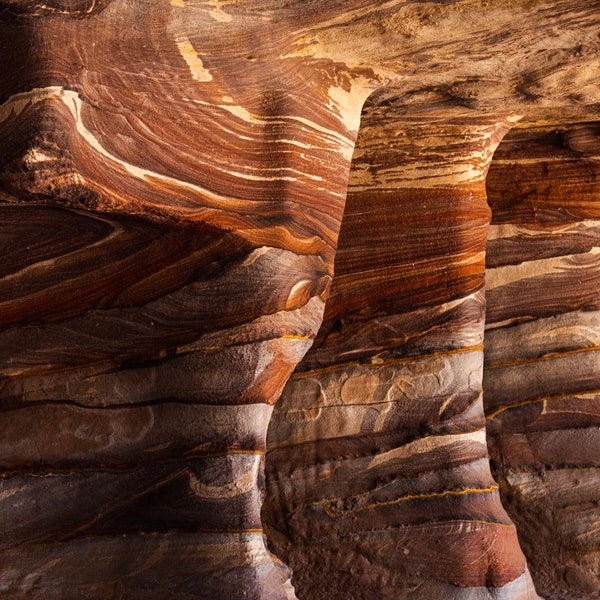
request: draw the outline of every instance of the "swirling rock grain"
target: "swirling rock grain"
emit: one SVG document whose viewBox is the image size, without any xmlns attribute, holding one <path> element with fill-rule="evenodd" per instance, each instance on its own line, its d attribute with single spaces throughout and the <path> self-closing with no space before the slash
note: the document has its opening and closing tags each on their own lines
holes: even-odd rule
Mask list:
<svg viewBox="0 0 600 600">
<path fill-rule="evenodd" d="M 336 261 L 336 272 L 322 327 L 314 345 L 290 379 L 274 412 L 268 436 L 266 522 L 275 550 L 294 570 L 294 583 L 301 597 L 333 598 L 352 589 L 354 598 L 411 598 L 415 591 L 435 597 L 536 597 L 514 527 L 500 503 L 498 488 L 489 468 L 482 397 L 484 303 L 483 292 L 485 247 L 489 213 L 485 192 L 485 175 L 495 148 L 512 124 L 510 119 L 464 118 L 461 109 L 443 104 L 437 107 L 441 114 L 413 117 L 388 94 L 372 96 L 365 107 L 352 166 L 347 203 Z"/>
<path fill-rule="evenodd" d="M 598 121 L 598 3 L 585 0 L 454 2 L 266 0 L 0 0 L 0 529 L 0 590 L 5 598 L 72 600 L 76 598 L 294 598 L 287 568 L 268 552 L 259 514 L 264 491 L 271 543 L 297 570 L 296 580 L 305 598 L 333 596 L 523 598 L 534 596 L 525 562 L 489 469 L 481 396 L 485 239 L 490 216 L 483 183 L 494 149 L 516 121 L 542 126 L 580 122 L 567 135 L 571 151 L 590 154 L 589 122 Z M 553 304 L 593 309 L 594 249 L 573 258 L 545 257 L 568 270 L 560 282 L 584 281 L 578 294 L 537 303 L 536 319 Z M 314 339 L 326 316 L 314 350 L 291 379 L 272 429 L 265 467 L 267 427 L 273 406 Z M 501 282 L 491 292 L 495 323 L 514 319 Z M 568 230 L 569 245 L 588 244 L 595 230 L 582 222 Z M 354 164 L 335 282 L 334 263 L 353 154 Z M 569 386 L 564 361 L 551 385 Z M 358 148 L 355 144 L 365 100 L 371 95 Z M 596 205 L 592 176 L 585 210 Z"/>
</svg>

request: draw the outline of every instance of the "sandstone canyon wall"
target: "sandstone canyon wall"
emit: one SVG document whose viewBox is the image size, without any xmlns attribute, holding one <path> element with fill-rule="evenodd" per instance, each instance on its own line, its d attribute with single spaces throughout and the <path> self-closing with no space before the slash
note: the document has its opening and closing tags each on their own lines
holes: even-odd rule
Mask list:
<svg viewBox="0 0 600 600">
<path fill-rule="evenodd" d="M 583 598 L 597 596 L 600 589 L 599 520 L 598 492 L 600 363 L 599 356 L 599 297 L 598 172 L 599 166 L 598 123 L 573 123 L 559 127 L 538 127 L 510 132 L 498 149 L 488 175 L 488 196 L 493 215 L 489 234 L 486 277 L 487 325 L 485 348 L 484 395 L 488 424 L 488 441 L 494 474 L 501 487 L 503 502 L 517 526 L 540 595 L 551 598 Z"/>
<path fill-rule="evenodd" d="M 528 577 L 513 525 L 500 504 L 499 492 L 489 470 L 482 395 L 485 249 L 489 212 L 485 191 L 485 173 L 496 146 L 510 127 L 510 122 L 464 116 L 464 111 L 439 101 L 437 117 L 420 114 L 416 107 L 408 113 L 402 103 L 387 94 L 372 98 L 365 109 L 351 174 L 337 257 L 335 276 L 320 336 L 289 382 L 275 412 L 268 442 L 268 488 L 277 499 L 275 529 L 285 531 L 292 547 L 276 551 L 293 565 L 297 580 L 304 574 L 309 597 L 332 598 L 350 588 L 359 597 L 458 597 L 458 590 L 496 588 L 500 597 L 530 597 Z M 298 568 L 306 558 L 320 570 Z"/>
<path fill-rule="evenodd" d="M 600 3 L 585 1 L 448 2 L 267 0 L 0 0 L 0 595 L 9 599 L 374 598 L 598 598 L 600 557 L 598 242 L 600 130 Z"/>
</svg>

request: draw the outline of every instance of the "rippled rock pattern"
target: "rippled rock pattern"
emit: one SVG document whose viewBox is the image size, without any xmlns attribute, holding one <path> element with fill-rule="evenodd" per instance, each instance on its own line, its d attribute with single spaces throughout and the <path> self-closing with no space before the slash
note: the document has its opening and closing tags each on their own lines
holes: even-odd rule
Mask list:
<svg viewBox="0 0 600 600">
<path fill-rule="evenodd" d="M 598 465 L 597 180 L 600 64 L 600 4 L 587 1 L 450 2 L 266 0 L 0 0 L 0 571 L 0 596 L 11 599 L 384 598 L 526 599 L 541 596 L 594 598 L 598 588 Z"/>
</svg>

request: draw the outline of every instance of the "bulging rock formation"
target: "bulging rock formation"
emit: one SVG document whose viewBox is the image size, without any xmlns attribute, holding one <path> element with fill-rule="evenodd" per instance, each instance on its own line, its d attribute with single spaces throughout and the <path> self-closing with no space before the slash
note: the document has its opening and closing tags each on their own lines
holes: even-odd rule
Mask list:
<svg viewBox="0 0 600 600">
<path fill-rule="evenodd" d="M 599 589 L 598 362 L 598 207 L 600 4 L 588 1 L 478 2 L 207 0 L 0 0 L 0 549 L 0 595 L 9 599 L 320 598 L 595 598 Z"/>
<path fill-rule="evenodd" d="M 600 587 L 600 564 L 598 526 L 600 522 L 598 458 L 600 366 L 599 275 L 598 195 L 599 141 L 597 123 L 574 123 L 557 127 L 538 127 L 510 132 L 497 150 L 488 177 L 488 196 L 493 216 L 488 240 L 486 360 L 484 394 L 488 424 L 488 441 L 494 474 L 501 487 L 503 502 L 516 524 L 540 594 L 548 598 L 583 598 L 596 596 Z"/>
<path fill-rule="evenodd" d="M 285 556 L 297 574 L 300 596 L 332 598 L 352 588 L 356 597 L 459 597 L 492 586 L 499 597 L 535 597 L 514 527 L 501 505 L 498 489 L 489 469 L 482 395 L 485 249 L 489 212 L 485 191 L 485 173 L 497 145 L 511 125 L 510 120 L 465 119 L 461 109 L 440 102 L 443 124 L 423 114 L 408 115 L 405 107 L 388 94 L 372 96 L 363 112 L 361 131 L 356 146 L 336 264 L 336 272 L 320 336 L 291 379 L 276 409 L 268 441 L 268 488 L 274 499 L 272 527 L 286 539 L 278 555 Z M 320 569 L 303 568 L 306 561 Z M 402 133 L 393 133 L 402 121 Z"/>
</svg>

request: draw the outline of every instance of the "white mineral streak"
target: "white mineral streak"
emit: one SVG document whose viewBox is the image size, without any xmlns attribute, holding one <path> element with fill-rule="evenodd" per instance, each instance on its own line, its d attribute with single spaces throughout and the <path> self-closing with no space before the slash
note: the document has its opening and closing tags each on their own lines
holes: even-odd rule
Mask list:
<svg viewBox="0 0 600 600">
<path fill-rule="evenodd" d="M 542 401 L 542 409 L 539 415 L 561 415 L 575 412 L 579 415 L 588 415 L 595 423 L 597 412 L 596 408 L 599 396 L 597 392 L 581 393 L 572 395 L 572 400 L 576 400 L 577 404 L 576 411 L 571 403 L 568 404 L 567 408 L 559 401 L 555 399 L 547 399 Z M 590 427 L 596 427 L 591 424 Z"/>
<path fill-rule="evenodd" d="M 4 501 L 11 497 L 24 491 L 27 490 L 27 486 L 19 486 L 21 487 L 16 487 L 11 490 L 3 491 L 5 492 L 0 492 L 0 501 Z"/>
<path fill-rule="evenodd" d="M 194 48 L 190 41 L 186 39 L 177 43 L 178 48 L 181 55 L 187 64 L 194 79 L 199 82 L 207 82 L 212 81 L 213 78 L 209 70 L 205 68 L 197 52 Z"/>
<path fill-rule="evenodd" d="M 201 199 L 202 207 L 231 211 L 244 212 L 255 208 L 255 202 L 238 199 L 221 195 L 200 186 L 159 173 L 136 166 L 113 155 L 105 149 L 94 135 L 84 125 L 82 119 L 82 112 L 83 102 L 76 92 L 56 86 L 51 86 L 44 88 L 38 88 L 11 96 L 7 101 L 0 106 L 0 122 L 4 121 L 19 114 L 29 106 L 33 104 L 51 99 L 62 101 L 72 114 L 76 125 L 76 130 L 89 146 L 99 154 L 131 175 L 139 179 L 150 182 L 159 181 L 174 187 L 190 192 Z M 227 169 L 218 169 L 231 176 L 256 181 L 286 181 L 299 182 L 298 177 L 287 175 L 274 175 L 266 176 L 242 173 Z M 287 167 L 282 167 L 277 170 L 290 172 L 312 180 L 323 181 L 322 177 L 306 173 Z M 218 168 L 216 164 L 211 163 L 211 168 Z M 333 133 L 325 129 L 321 128 L 324 132 Z M 344 138 L 346 144 L 350 143 Z M 317 124 L 313 127 L 318 129 Z"/>
<path fill-rule="evenodd" d="M 111 161 L 116 162 L 137 178 L 148 180 L 157 179 L 173 185 L 185 188 L 210 199 L 215 202 L 210 206 L 214 208 L 229 209 L 234 208 L 241 211 L 245 207 L 252 207 L 255 203 L 222 196 L 196 185 L 174 178 L 138 167 L 115 157 L 105 150 L 94 136 L 82 123 L 81 115 L 82 101 L 76 93 L 71 91 L 64 91 L 64 97 L 63 101 L 70 109 L 77 123 L 77 130 L 90 146 Z M 262 176 L 243 173 L 221 168 L 222 172 L 235 177 L 257 181 L 298 181 L 298 178 L 290 176 Z M 315 176 L 286 167 L 281 167 L 281 171 L 290 171 L 312 179 L 322 180 L 322 177 Z M 70 97 L 72 103 L 70 107 L 66 99 Z M 211 163 L 212 168 L 219 168 L 215 164 Z M 204 197 L 202 203 L 206 203 Z"/>
<path fill-rule="evenodd" d="M 325 136 L 325 147 L 335 149 L 339 146 L 344 154 L 348 153 L 348 147 L 353 150 L 354 144 L 353 140 L 332 129 L 328 129 L 306 118 L 294 115 L 261 116 L 252 114 L 245 108 L 239 105 L 231 104 L 221 104 L 217 107 L 225 110 L 240 119 L 249 123 L 263 127 L 277 125 L 284 125 L 288 122 L 290 123 L 297 122 L 311 130 L 319 132 Z M 196 103 L 211 106 L 211 104 L 206 102 L 195 100 Z"/>
<path fill-rule="evenodd" d="M 12 117 L 16 117 L 26 108 L 31 105 L 49 98 L 60 98 L 65 90 L 61 87 L 57 86 L 51 86 L 43 88 L 36 88 L 10 96 L 4 103 L 0 104 L 0 124 Z"/>
<path fill-rule="evenodd" d="M 190 487 L 197 496 L 202 498 L 219 499 L 232 498 L 249 492 L 255 488 L 258 476 L 258 472 L 261 462 L 263 456 L 259 453 L 252 454 L 248 453 L 243 456 L 251 458 L 252 462 L 248 469 L 233 481 L 220 485 L 212 485 L 201 482 L 193 473 L 189 473 Z M 237 453 L 232 456 L 241 456 L 241 454 Z"/>
<path fill-rule="evenodd" d="M 369 463 L 369 468 L 373 468 L 390 460 L 409 458 L 414 456 L 444 449 L 449 452 L 453 451 L 447 448 L 459 443 L 469 442 L 484 446 L 486 446 L 486 432 L 484 427 L 476 431 L 462 434 L 431 436 L 425 437 L 400 447 L 378 455 Z"/>
<path fill-rule="evenodd" d="M 329 87 L 328 94 L 330 101 L 330 108 L 339 113 L 342 121 L 348 130 L 358 132 L 361 116 L 361 112 L 365 101 L 372 90 L 372 86 L 370 86 L 368 81 L 364 79 L 359 79 L 352 82 L 349 90 L 336 86 Z"/>
<path fill-rule="evenodd" d="M 529 261 L 518 265 L 510 265 L 486 270 L 485 280 L 486 290 L 490 291 L 496 288 L 535 277 L 561 273 L 566 271 L 587 268 L 584 266 L 575 265 L 569 263 L 571 257 L 567 256 L 555 257 Z M 596 247 L 586 253 L 576 255 L 579 257 L 587 257 L 592 258 L 600 255 L 600 247 Z"/>
<path fill-rule="evenodd" d="M 490 225 L 487 238 L 489 242 L 498 239 L 504 239 L 524 237 L 533 238 L 537 236 L 547 236 L 551 233 L 551 235 L 556 236 L 572 233 L 579 233 L 591 235 L 595 233 L 594 230 L 600 227 L 600 221 L 596 220 L 586 219 L 585 221 L 576 223 L 567 223 L 561 226 L 553 226 L 551 232 L 543 228 L 539 229 L 529 228 L 525 225 L 508 224 Z"/>
<path fill-rule="evenodd" d="M 38 163 L 46 162 L 55 160 L 54 157 L 48 155 L 38 148 L 31 148 L 24 157 L 25 164 L 32 165 Z"/>
<path fill-rule="evenodd" d="M 97 5 L 97 0 L 92 0 L 91 5 L 83 11 L 70 9 L 62 10 L 56 7 L 48 6 L 47 4 L 43 4 L 39 5 L 39 9 L 49 10 L 51 13 L 71 15 L 72 13 L 79 14 L 83 13 L 86 14 L 90 14 L 96 9 Z"/>
<path fill-rule="evenodd" d="M 291 289 L 288 295 L 288 301 L 293 300 L 295 295 L 300 292 L 306 289 L 309 289 L 312 284 L 312 281 L 308 279 L 304 279 L 297 282 Z"/>
<path fill-rule="evenodd" d="M 7 99 L 5 103 L 0 106 L 0 121 L 5 120 L 11 116 L 17 115 L 30 105 L 50 99 L 56 99 L 63 102 L 72 114 L 76 124 L 77 131 L 87 144 L 102 156 L 119 166 L 131 175 L 140 179 L 157 179 L 178 187 L 182 187 L 203 196 L 204 201 L 212 200 L 211 206 L 215 208 L 224 208 L 233 204 L 240 204 L 239 209 L 243 209 L 247 202 L 233 200 L 219 195 L 189 183 L 141 168 L 116 157 L 109 153 L 83 124 L 81 114 L 83 103 L 76 92 L 57 86 L 51 86 L 44 88 L 35 88 L 29 91 L 13 95 Z"/>
</svg>

